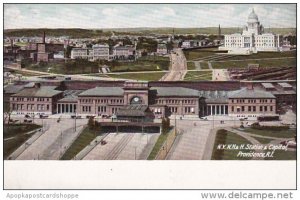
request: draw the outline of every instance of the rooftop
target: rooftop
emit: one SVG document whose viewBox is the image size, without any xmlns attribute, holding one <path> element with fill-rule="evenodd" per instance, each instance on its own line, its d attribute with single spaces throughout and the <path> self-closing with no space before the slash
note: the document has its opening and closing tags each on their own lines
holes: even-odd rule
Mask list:
<svg viewBox="0 0 300 200">
<path fill-rule="evenodd" d="M 24 97 L 52 97 L 58 94 L 62 93 L 62 91 L 55 90 L 50 87 L 45 87 L 43 86 L 39 88 L 25 88 L 19 92 L 11 96 Z"/>
<path fill-rule="evenodd" d="M 199 96 L 199 92 L 196 90 L 187 88 L 179 87 L 153 87 L 149 90 L 155 91 L 158 93 L 155 95 L 162 97 L 172 96 L 189 97 L 197 97 Z"/>
<path fill-rule="evenodd" d="M 285 82 L 281 83 L 279 83 L 277 84 L 284 88 L 292 88 L 292 85 L 289 84 Z"/>
<path fill-rule="evenodd" d="M 94 87 L 96 88 L 89 89 L 79 94 L 78 96 L 123 96 L 123 89 L 120 87 Z"/>
<path fill-rule="evenodd" d="M 119 109 L 116 114 L 118 116 L 128 116 L 132 117 L 134 116 L 143 117 L 147 114 L 145 113 L 148 107 L 147 105 L 129 105 L 127 106 Z"/>
<path fill-rule="evenodd" d="M 273 84 L 269 83 L 261 83 L 264 88 L 275 88 Z"/>
<path fill-rule="evenodd" d="M 275 98 L 275 97 L 272 93 L 261 90 L 253 89 L 242 88 L 242 89 L 236 91 L 232 91 L 228 93 L 228 98 Z"/>
<path fill-rule="evenodd" d="M 18 85 L 10 84 L 4 87 L 4 93 L 7 93 L 12 94 L 16 93 L 20 91 L 24 88 L 24 85 Z"/>
</svg>

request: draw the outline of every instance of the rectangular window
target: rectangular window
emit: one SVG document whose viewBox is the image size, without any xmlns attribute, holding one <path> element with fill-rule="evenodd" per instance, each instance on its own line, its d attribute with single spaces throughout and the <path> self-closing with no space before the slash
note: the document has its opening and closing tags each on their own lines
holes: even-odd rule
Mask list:
<svg viewBox="0 0 300 200">
<path fill-rule="evenodd" d="M 273 109 L 273 106 L 270 106 L 270 110 L 272 113 Z"/>
<path fill-rule="evenodd" d="M 251 106 L 248 106 L 248 111 L 251 112 Z"/>
<path fill-rule="evenodd" d="M 253 112 L 256 112 L 256 106 L 253 106 Z"/>
<path fill-rule="evenodd" d="M 233 113 L 234 111 L 234 107 L 232 105 L 231 110 Z"/>
<path fill-rule="evenodd" d="M 260 106 L 260 112 L 264 111 L 263 110 L 263 106 Z"/>
<path fill-rule="evenodd" d="M 245 107 L 244 106 L 240 107 L 242 108 L 242 112 L 246 111 L 245 110 Z"/>
<path fill-rule="evenodd" d="M 267 109 L 267 106 L 264 106 L 264 110 L 266 113 Z"/>
</svg>

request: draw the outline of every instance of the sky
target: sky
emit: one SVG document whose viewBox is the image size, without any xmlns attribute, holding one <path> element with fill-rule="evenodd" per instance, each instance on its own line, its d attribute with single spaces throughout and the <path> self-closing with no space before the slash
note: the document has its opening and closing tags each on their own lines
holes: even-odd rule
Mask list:
<svg viewBox="0 0 300 200">
<path fill-rule="evenodd" d="M 241 27 L 245 25 L 249 14 L 253 8 L 261 23 L 266 28 L 296 28 L 296 4 L 4 4 L 4 29 L 27 28 L 83 28 L 90 29 L 113 28 L 155 27 L 172 27 L 185 28 L 189 27 L 193 28 L 202 27 L 216 27 L 220 24 L 223 27 Z"/>
</svg>

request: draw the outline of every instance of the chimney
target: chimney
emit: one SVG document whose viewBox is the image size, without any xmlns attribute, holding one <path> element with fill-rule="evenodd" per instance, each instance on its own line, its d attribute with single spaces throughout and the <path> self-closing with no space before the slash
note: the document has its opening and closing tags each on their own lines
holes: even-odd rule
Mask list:
<svg viewBox="0 0 300 200">
<path fill-rule="evenodd" d="M 253 83 L 252 82 L 248 82 L 247 85 L 247 89 L 249 90 L 253 90 Z"/>
<path fill-rule="evenodd" d="M 45 43 L 45 39 L 46 35 L 45 37 L 45 31 L 43 31 L 43 39 L 42 43 Z"/>
<path fill-rule="evenodd" d="M 36 88 L 40 88 L 41 87 L 41 83 L 38 82 L 34 84 L 35 89 Z"/>
</svg>

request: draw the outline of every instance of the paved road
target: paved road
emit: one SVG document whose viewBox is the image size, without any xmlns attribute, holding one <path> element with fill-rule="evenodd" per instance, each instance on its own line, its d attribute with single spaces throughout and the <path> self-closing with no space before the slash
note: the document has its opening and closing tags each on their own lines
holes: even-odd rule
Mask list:
<svg viewBox="0 0 300 200">
<path fill-rule="evenodd" d="M 170 72 L 169 72 L 164 76 L 159 80 L 161 81 L 176 81 L 183 80 L 185 75 L 187 71 L 187 64 L 186 59 L 182 50 L 180 49 L 174 49 L 174 53 L 171 53 L 171 67 Z"/>
<path fill-rule="evenodd" d="M 211 120 L 206 121 L 198 119 L 188 119 L 186 120 L 177 120 L 177 128 L 181 133 L 176 139 L 166 159 L 171 160 L 195 160 L 208 159 L 204 156 L 211 151 L 211 147 L 214 143 L 214 137 L 210 135 L 214 132 L 212 130 L 220 127 L 230 127 L 234 126 L 238 124 L 233 120 L 229 121 L 225 121 L 222 125 L 219 120 L 215 119 L 215 123 Z M 174 126 L 174 118 L 171 122 Z M 227 120 L 229 119 L 227 116 Z"/>
<path fill-rule="evenodd" d="M 197 70 L 201 70 L 201 63 L 198 61 L 194 61 L 195 69 Z"/>
<path fill-rule="evenodd" d="M 59 159 L 61 152 L 71 144 L 73 140 L 78 134 L 83 126 L 87 123 L 86 119 L 77 120 L 77 128 L 76 132 L 73 130 L 74 126 L 74 120 L 70 119 L 61 119 L 60 123 L 57 123 L 57 119 L 46 119 L 44 123 L 49 123 L 49 129 L 35 141 L 27 147 L 27 148 L 22 154 L 17 157 L 18 160 L 31 160 L 38 159 L 51 160 L 55 160 Z M 42 124 L 42 119 L 34 119 L 35 123 Z"/>
<path fill-rule="evenodd" d="M 213 69 L 212 78 L 213 81 L 226 81 L 230 80 L 228 72 L 226 69 Z"/>
</svg>

